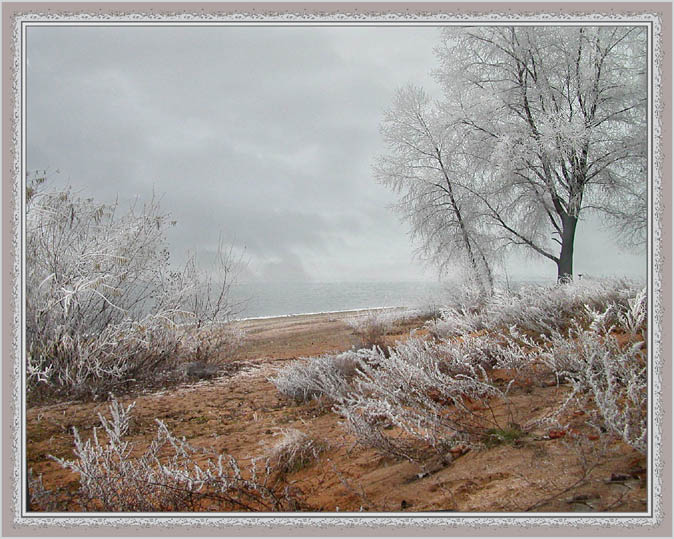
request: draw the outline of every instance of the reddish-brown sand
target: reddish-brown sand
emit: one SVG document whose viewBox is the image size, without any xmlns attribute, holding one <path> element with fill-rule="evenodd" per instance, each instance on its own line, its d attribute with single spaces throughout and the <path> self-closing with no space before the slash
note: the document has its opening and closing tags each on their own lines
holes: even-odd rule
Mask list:
<svg viewBox="0 0 674 539">
<path fill-rule="evenodd" d="M 572 431 L 559 433 L 538 427 L 517 442 L 463 453 L 457 449 L 452 459 L 441 460 L 431 455 L 415 463 L 380 454 L 373 449 L 360 446 L 328 404 L 315 401 L 299 404 L 281 395 L 267 378 L 295 359 L 348 349 L 359 342 L 345 321 L 349 312 L 245 321 L 239 323 L 248 336 L 236 359 L 241 368 L 231 375 L 152 393 L 119 399 L 123 403 L 136 402 L 129 439 L 141 450 L 156 435 L 156 419 L 163 420 L 174 434 L 185 437 L 191 445 L 234 456 L 243 464 L 270 451 L 284 429 L 295 428 L 321 441 L 326 448 L 316 460 L 287 475 L 285 479 L 300 494 L 306 507 L 314 511 L 407 511 L 516 512 L 530 510 L 550 512 L 646 512 L 647 484 L 645 457 L 616 439 L 602 451 L 591 430 L 585 426 L 586 416 L 583 410 L 570 409 L 567 419 Z M 73 402 L 27 409 L 27 463 L 35 474 L 42 474 L 45 488 L 77 488 L 77 476 L 51 460 L 48 455 L 73 459 L 73 425 L 86 440 L 98 423 L 97 412 L 108 413 L 107 402 Z M 562 402 L 570 388 L 553 384 L 521 384 L 513 390 L 511 404 L 521 425 L 543 416 Z M 395 333 L 386 337 L 388 344 L 406 338 L 423 321 L 414 319 L 398 326 Z"/>
</svg>

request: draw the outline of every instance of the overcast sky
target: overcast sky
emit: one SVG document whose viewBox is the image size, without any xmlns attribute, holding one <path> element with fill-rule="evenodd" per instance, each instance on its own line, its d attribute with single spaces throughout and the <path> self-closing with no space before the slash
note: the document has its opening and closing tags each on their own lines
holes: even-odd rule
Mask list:
<svg viewBox="0 0 674 539">
<path fill-rule="evenodd" d="M 396 197 L 373 180 L 371 162 L 383 149 L 378 126 L 396 88 L 412 81 L 433 91 L 434 48 L 440 34 L 436 28 L 386 27 L 274 27 L 153 27 L 131 28 L 31 27 L 28 32 L 27 125 L 29 171 L 46 169 L 53 187 L 67 184 L 101 201 L 144 199 L 160 193 L 162 207 L 179 222 L 168 235 L 174 259 L 179 263 L 190 248 L 206 261 L 221 237 L 244 253 L 248 264 L 242 280 L 383 281 L 434 280 L 437 273 L 414 257 L 406 226 L 389 207 Z M 594 222 L 582 222 L 578 228 L 575 271 L 595 275 L 613 273 L 645 277 L 646 255 L 620 252 Z M 551 262 L 520 258 L 512 259 L 508 271 L 513 278 L 554 277 L 557 269 Z"/>
</svg>

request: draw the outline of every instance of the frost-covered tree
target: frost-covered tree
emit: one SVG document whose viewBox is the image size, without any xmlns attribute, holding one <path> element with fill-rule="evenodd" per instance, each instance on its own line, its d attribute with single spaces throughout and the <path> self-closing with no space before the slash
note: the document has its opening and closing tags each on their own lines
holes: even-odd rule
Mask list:
<svg viewBox="0 0 674 539">
<path fill-rule="evenodd" d="M 477 214 L 479 210 L 474 197 L 457 179 L 465 178 L 472 165 L 460 151 L 459 131 L 444 119 L 438 108 L 421 88 L 409 86 L 398 90 L 391 110 L 387 111 L 381 126 L 381 132 L 388 146 L 388 153 L 380 157 L 375 165 L 375 175 L 381 183 L 390 187 L 401 195 L 397 208 L 411 226 L 412 237 L 420 241 L 422 254 L 443 269 L 449 266 L 465 268 L 482 293 L 492 293 L 493 279 L 489 259 L 490 255 Z"/>
<path fill-rule="evenodd" d="M 615 226 L 616 233 L 643 239 L 646 225 L 647 143 L 647 38 L 644 27 L 497 26 L 493 27 L 446 29 L 437 53 L 442 64 L 436 74 L 446 97 L 445 116 L 460 129 L 456 135 L 461 142 L 464 156 L 475 166 L 456 182 L 464 184 L 483 205 L 483 217 L 504 244 L 520 245 L 555 262 L 560 280 L 572 276 L 574 243 L 578 221 L 588 211 L 602 212 Z"/>
<path fill-rule="evenodd" d="M 391 151 L 380 159 L 377 169 L 378 178 L 402 194 L 400 206 L 411 223 L 413 234 L 422 239 L 424 251 L 437 261 L 463 256 L 475 274 L 488 275 L 489 252 L 496 248 L 518 246 L 555 262 L 559 280 L 570 278 L 573 271 L 573 252 L 578 222 L 589 211 L 599 212 L 622 240 L 632 245 L 644 242 L 647 220 L 647 35 L 643 27 L 495 26 L 445 28 L 441 45 L 436 50 L 441 65 L 435 74 L 444 95 L 438 104 L 431 104 L 422 91 L 409 88 L 400 91 L 381 128 Z"/>
</svg>

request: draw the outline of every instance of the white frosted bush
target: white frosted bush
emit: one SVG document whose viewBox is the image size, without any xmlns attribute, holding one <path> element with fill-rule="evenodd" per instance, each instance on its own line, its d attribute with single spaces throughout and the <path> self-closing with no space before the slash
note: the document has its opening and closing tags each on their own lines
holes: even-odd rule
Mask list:
<svg viewBox="0 0 674 539">
<path fill-rule="evenodd" d="M 296 360 L 278 371 L 270 380 L 276 387 L 280 393 L 300 401 L 305 401 L 324 395 L 335 402 L 341 400 L 351 388 L 351 381 L 361 360 L 369 360 L 376 352 L 372 350 L 362 349 L 357 351 L 349 351 L 334 355 L 328 355 L 312 358 Z"/>
<path fill-rule="evenodd" d="M 491 383 L 487 370 L 483 364 L 484 358 L 462 353 L 465 349 L 459 344 L 454 347 L 449 344 L 442 346 L 420 339 L 410 339 L 391 349 L 389 358 L 380 353 L 362 365 L 354 382 L 355 389 L 337 404 L 336 410 L 345 417 L 348 428 L 357 435 L 379 448 L 400 455 L 409 453 L 410 449 L 402 442 L 384 434 L 381 427 L 388 423 L 399 428 L 411 438 L 440 450 L 457 441 L 475 443 L 491 428 L 499 428 L 492 416 L 475 414 L 469 404 L 474 401 L 485 403 L 495 397 L 505 401 L 507 390 L 503 391 Z M 453 412 L 446 413 L 450 405 Z"/>
<path fill-rule="evenodd" d="M 647 289 L 643 288 L 625 301 L 619 302 L 613 302 L 605 306 L 603 310 L 598 311 L 590 307 L 586 307 L 587 315 L 591 321 L 589 326 L 593 331 L 609 333 L 614 330 L 618 330 L 626 333 L 633 337 L 639 336 L 645 340 L 648 315 L 648 308 Z"/>
<path fill-rule="evenodd" d="M 536 288 L 516 296 L 509 305 L 503 297 L 494 299 L 481 314 L 465 311 L 469 319 L 461 324 L 472 324 L 474 320 L 512 324 L 471 335 L 461 330 L 459 338 L 434 340 L 412 337 L 389 348 L 386 354 L 377 348 L 295 362 L 279 372 L 273 381 L 281 392 L 301 400 L 321 395 L 329 396 L 348 429 L 363 444 L 400 457 L 411 458 L 418 444 L 441 451 L 455 443 L 482 444 L 495 432 L 503 431 L 505 419 L 495 419 L 494 406 L 506 408 L 498 417 L 514 417 L 508 394 L 515 380 L 555 375 L 559 383 L 569 384 L 573 389 L 552 419 L 559 418 L 573 401 L 596 410 L 593 421 L 595 425 L 612 432 L 640 451 L 646 451 L 647 424 L 646 420 L 647 374 L 643 340 L 647 318 L 646 292 L 619 281 L 559 285 L 548 297 Z M 493 369 L 507 370 L 510 382 L 500 386 L 491 380 Z M 628 345 L 620 345 L 611 333 L 616 329 L 632 337 Z"/>
<path fill-rule="evenodd" d="M 645 290 L 635 299 L 637 288 L 627 281 L 582 279 L 552 286 L 527 285 L 515 292 L 499 291 L 472 308 L 451 305 L 441 310 L 440 318 L 427 324 L 430 334 L 439 339 L 447 339 L 479 331 L 513 327 L 540 334 L 548 335 L 575 322 L 594 320 L 598 312 L 605 312 L 610 305 L 615 312 L 611 319 L 621 317 L 622 323 L 628 327 L 636 327 L 645 323 Z"/>
<path fill-rule="evenodd" d="M 610 304 L 626 305 L 629 298 L 633 296 L 636 289 L 630 282 L 619 280 L 604 280 L 582 279 L 556 285 L 551 287 L 532 285 L 524 286 L 514 294 L 498 293 L 491 298 L 485 309 L 485 326 L 491 328 L 516 326 L 521 329 L 548 335 L 556 330 L 564 327 L 574 320 L 586 319 L 586 309 L 603 310 Z"/>
<path fill-rule="evenodd" d="M 576 382 L 580 385 L 588 387 L 601 418 L 600 422 L 610 431 L 621 437 L 626 443 L 645 454 L 648 448 L 648 424 L 647 419 L 648 375 L 646 363 L 637 346 L 620 350 L 615 341 L 608 343 L 604 341 L 605 350 L 595 349 L 595 353 L 589 356 L 583 379 Z"/>
<path fill-rule="evenodd" d="M 373 346 L 384 346 L 384 337 L 392 330 L 394 323 L 398 320 L 398 316 L 393 312 L 382 310 L 373 310 L 353 316 L 345 321 L 351 327 L 355 335 L 359 337 L 361 342 L 361 346 L 365 348 L 370 348 Z"/>
<path fill-rule="evenodd" d="M 300 469 L 316 460 L 325 449 L 325 443 L 297 429 L 289 429 L 281 431 L 281 439 L 269 450 L 267 458 L 273 469 L 285 473 L 289 473 Z"/>
<path fill-rule="evenodd" d="M 645 286 L 635 297 L 628 299 L 628 305 L 622 308 L 618 307 L 617 311 L 618 327 L 627 331 L 633 336 L 641 335 L 645 340 L 646 336 L 646 328 L 648 317 L 648 304 L 647 289 Z"/>
<path fill-rule="evenodd" d="M 26 292 L 27 387 L 30 399 L 48 392 L 61 398 L 88 394 L 99 395 L 113 389 L 122 389 L 132 382 L 153 382 L 185 361 L 214 361 L 231 351 L 240 338 L 225 326 L 233 309 L 228 301 L 232 272 L 232 255 L 221 248 L 218 261 L 220 276 L 217 281 L 199 271 L 193 256 L 180 271 L 170 267 L 165 238 L 166 231 L 173 223 L 154 200 L 146 204 L 133 206 L 122 215 L 116 205 L 101 204 L 74 195 L 69 189 L 56 192 L 44 191 L 33 185 L 29 190 L 26 207 Z"/>
<path fill-rule="evenodd" d="M 622 347 L 609 331 L 620 329 L 635 338 L 644 334 L 647 315 L 645 292 L 618 281 L 560 285 L 548 297 L 531 289 L 509 305 L 503 298 L 492 300 L 484 311 L 485 323 L 512 322 L 506 333 L 503 329 L 478 335 L 469 335 L 462 330 L 460 339 L 435 341 L 411 339 L 390 349 L 388 358 L 380 353 L 361 366 L 353 384 L 354 388 L 335 408 L 346 420 L 347 427 L 363 442 L 384 451 L 402 456 L 411 454 L 410 438 L 439 449 L 458 440 L 471 444 L 481 440 L 489 430 L 501 428 L 493 416 L 476 414 L 466 404 L 474 400 L 487 408 L 499 402 L 509 406 L 507 396 L 510 386 L 499 388 L 490 381 L 490 369 L 507 369 L 515 374 L 554 373 L 560 382 L 569 382 L 574 389 L 556 415 L 562 414 L 571 400 L 590 399 L 597 410 L 595 423 L 621 437 L 625 442 L 641 451 L 646 451 L 647 422 L 646 418 L 647 374 L 643 345 L 640 339 Z M 593 320 L 613 318 L 614 323 L 599 332 Z M 407 435 L 391 437 L 386 430 L 393 425 Z M 593 310 L 601 307 L 605 310 L 599 314 Z M 523 331 L 539 333 L 537 338 Z M 570 326 L 563 334 L 560 328 Z"/>
<path fill-rule="evenodd" d="M 127 440 L 129 428 L 130 413 L 135 403 L 125 408 L 114 399 L 110 406 L 111 420 L 99 414 L 101 425 L 107 440 L 104 444 L 96 428 L 91 440 L 83 441 L 75 428 L 75 461 L 52 457 L 63 466 L 80 475 L 79 501 L 89 510 L 142 512 L 169 511 L 198 511 L 214 506 L 222 510 L 247 510 L 264 511 L 293 510 L 296 503 L 287 490 L 271 482 L 272 470 L 268 461 L 261 473 L 254 466 L 245 477 L 234 457 L 219 455 L 214 461 L 208 454 L 189 445 L 185 440 L 175 437 L 161 421 L 157 421 L 158 429 L 156 437 L 141 455 L 135 456 L 135 445 Z"/>
<path fill-rule="evenodd" d="M 475 332 L 484 329 L 484 308 L 489 298 L 476 287 L 464 286 L 451 289 L 446 297 L 444 306 L 439 308 L 439 316 L 425 324 L 431 335 L 438 339 L 445 339 Z"/>
<path fill-rule="evenodd" d="M 595 420 L 598 426 L 610 431 L 622 438 L 625 442 L 643 453 L 647 452 L 647 438 L 648 426 L 647 419 L 648 373 L 647 364 L 642 342 L 638 341 L 621 346 L 612 335 L 591 329 L 583 331 L 577 328 L 565 336 L 557 333 L 549 341 L 549 346 L 542 354 L 543 362 L 561 378 L 570 381 L 573 387 L 573 392 L 567 403 L 574 399 L 589 398 L 596 408 L 598 415 Z"/>
<path fill-rule="evenodd" d="M 445 308 L 456 309 L 454 310 L 470 313 L 478 312 L 482 310 L 489 297 L 478 287 L 462 282 L 447 289 L 443 304 Z"/>
<path fill-rule="evenodd" d="M 391 437 L 385 434 L 383 430 L 392 425 L 388 420 L 388 416 L 379 413 L 380 403 L 353 401 L 349 403 L 342 403 L 335 408 L 336 412 L 344 418 L 343 424 L 362 446 L 376 449 L 382 453 L 408 459 L 413 461 L 413 447 L 403 439 Z"/>
<path fill-rule="evenodd" d="M 480 312 L 471 312 L 464 309 L 450 308 L 441 308 L 439 318 L 428 322 L 425 326 L 431 335 L 438 339 L 446 339 L 479 331 L 485 328 L 485 316 Z"/>
</svg>

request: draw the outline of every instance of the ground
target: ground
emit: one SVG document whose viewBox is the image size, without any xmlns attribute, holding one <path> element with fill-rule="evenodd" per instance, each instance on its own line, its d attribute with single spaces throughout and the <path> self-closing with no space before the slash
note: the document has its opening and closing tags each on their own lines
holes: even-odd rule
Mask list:
<svg viewBox="0 0 674 539">
<path fill-rule="evenodd" d="M 586 424 L 586 410 L 570 409 L 566 419 L 570 427 L 562 431 L 541 427 L 531 429 L 518 439 L 480 449 L 455 448 L 446 457 L 430 453 L 414 463 L 382 454 L 361 445 L 348 433 L 328 402 L 298 403 L 280 394 L 267 378 L 294 359 L 349 349 L 359 341 L 346 321 L 349 312 L 244 321 L 240 323 L 248 338 L 235 359 L 239 370 L 220 377 L 157 392 L 119 398 L 124 405 L 136 401 L 129 436 L 140 452 L 156 434 L 156 420 L 162 420 L 174 434 L 185 437 L 191 445 L 233 455 L 244 465 L 254 458 L 267 454 L 286 429 L 297 429 L 320 441 L 324 449 L 317 458 L 292 471 L 283 479 L 302 499 L 309 510 L 325 512 L 376 511 L 518 512 L 523 511 L 565 512 L 646 512 L 647 486 L 646 457 L 617 440 L 607 438 L 605 446 Z M 72 426 L 86 439 L 98 423 L 97 412 L 108 414 L 108 402 L 69 402 L 27 409 L 27 466 L 42 476 L 45 488 L 77 488 L 77 475 L 65 469 L 48 457 L 73 458 Z M 522 383 L 512 391 L 513 421 L 519 425 L 531 424 L 561 403 L 570 389 L 563 385 Z M 410 330 L 424 323 L 418 319 L 400 323 L 386 341 L 391 344 L 408 336 Z"/>
</svg>

